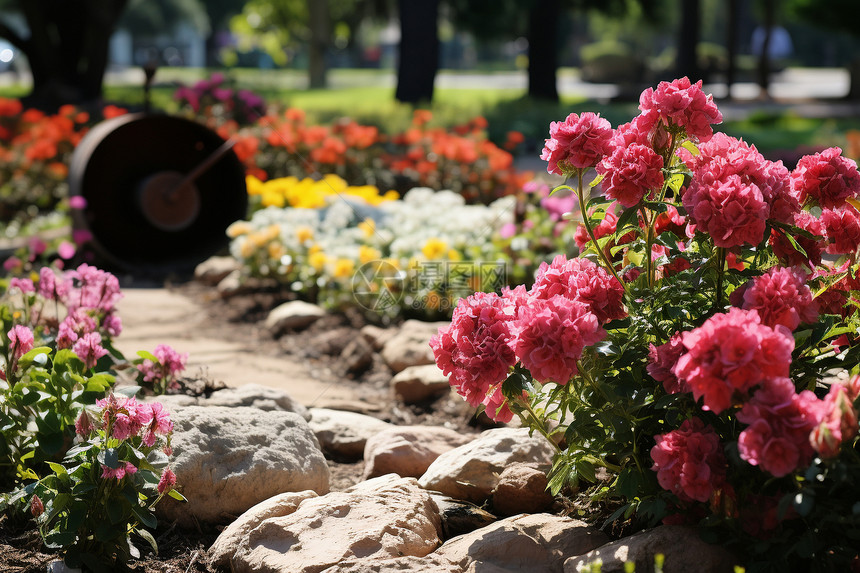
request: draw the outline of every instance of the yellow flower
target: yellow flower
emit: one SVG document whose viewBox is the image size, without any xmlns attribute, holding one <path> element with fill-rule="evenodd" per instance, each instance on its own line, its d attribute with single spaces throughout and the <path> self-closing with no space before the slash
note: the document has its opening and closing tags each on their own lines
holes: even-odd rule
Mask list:
<svg viewBox="0 0 860 573">
<path fill-rule="evenodd" d="M 255 253 L 257 246 L 250 240 L 246 240 L 241 243 L 240 248 L 240 255 L 244 258 L 250 258 Z"/>
<path fill-rule="evenodd" d="M 309 264 L 318 272 L 322 271 L 326 264 L 328 258 L 325 254 L 319 251 L 310 253 L 308 260 Z"/>
<path fill-rule="evenodd" d="M 258 195 L 262 195 L 265 185 L 263 181 L 252 175 L 246 175 L 246 187 L 248 195 L 254 196 Z"/>
<path fill-rule="evenodd" d="M 261 202 L 264 207 L 273 207 L 271 206 L 282 208 L 285 204 L 285 200 L 284 196 L 275 191 L 265 190 L 262 195 Z"/>
<path fill-rule="evenodd" d="M 448 252 L 447 256 L 450 261 L 453 261 L 458 262 L 463 260 L 462 254 L 457 250 L 455 249 L 450 249 Z"/>
<path fill-rule="evenodd" d="M 286 253 L 286 249 L 279 243 L 273 242 L 268 245 L 268 249 L 269 257 L 273 259 L 278 260 Z"/>
<path fill-rule="evenodd" d="M 362 264 L 367 263 L 371 261 L 377 260 L 381 257 L 381 253 L 376 249 L 362 244 L 359 248 L 359 259 Z"/>
<path fill-rule="evenodd" d="M 303 226 L 296 229 L 296 234 L 298 241 L 302 244 L 313 239 L 314 237 L 314 230 L 307 226 Z"/>
<path fill-rule="evenodd" d="M 371 218 L 367 218 L 356 226 L 363 231 L 364 236 L 368 238 L 372 236 L 375 232 L 375 221 Z"/>
<path fill-rule="evenodd" d="M 447 243 L 437 238 L 429 238 L 422 249 L 422 252 L 427 259 L 431 260 L 439 258 L 445 253 L 448 248 Z"/>
<path fill-rule="evenodd" d="M 353 274 L 355 266 L 355 262 L 349 259 L 341 258 L 335 262 L 334 270 L 333 274 L 335 278 L 345 278 Z"/>
<path fill-rule="evenodd" d="M 230 225 L 227 229 L 227 233 L 228 237 L 232 238 L 236 238 L 242 235 L 248 234 L 252 231 L 252 227 L 249 222 L 245 221 L 237 221 Z"/>
</svg>

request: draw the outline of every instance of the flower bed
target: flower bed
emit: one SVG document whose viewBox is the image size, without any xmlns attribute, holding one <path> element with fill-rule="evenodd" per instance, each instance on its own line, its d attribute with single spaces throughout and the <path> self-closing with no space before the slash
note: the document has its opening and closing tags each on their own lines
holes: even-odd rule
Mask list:
<svg viewBox="0 0 860 573">
<path fill-rule="evenodd" d="M 860 177 L 855 164 L 834 148 L 802 158 L 794 170 L 763 158 L 754 146 L 711 130 L 722 118 L 711 97 L 685 78 L 642 92 L 639 117 L 615 129 L 594 113 L 572 114 L 564 121 L 553 123 L 543 153 L 551 171 L 568 178 L 562 188 L 575 194 L 588 213 L 576 237 L 582 248 L 578 258 L 559 257 L 539 268 L 533 285 L 468 296 L 454 310 L 452 322 L 430 341 L 438 364 L 464 398 L 500 422 L 517 415 L 557 449 L 549 483 L 555 493 L 568 486 L 586 488 L 594 502 L 618 498 L 625 503 L 611 518 L 640 527 L 662 523 L 698 523 L 704 535 L 740 553 L 748 570 L 844 570 L 860 561 L 856 547 L 860 523 L 854 504 L 860 465 L 857 453 L 857 401 L 860 394 L 856 262 L 860 236 Z"/>
</svg>

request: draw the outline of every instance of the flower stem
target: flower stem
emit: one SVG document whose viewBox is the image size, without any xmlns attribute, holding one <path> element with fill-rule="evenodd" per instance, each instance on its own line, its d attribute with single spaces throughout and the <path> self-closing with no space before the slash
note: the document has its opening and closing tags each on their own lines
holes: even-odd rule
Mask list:
<svg viewBox="0 0 860 573">
<path fill-rule="evenodd" d="M 718 310 L 721 306 L 722 302 L 722 296 L 724 272 L 727 252 L 724 247 L 717 247 L 715 257 L 716 259 L 717 273 L 715 299 L 714 308 Z"/>
<path fill-rule="evenodd" d="M 527 399 L 520 399 L 516 400 L 524 409 L 529 415 L 524 417 L 519 409 L 516 410 L 518 415 L 526 426 L 537 429 L 551 445 L 557 454 L 561 454 L 562 452 L 557 443 L 552 438 L 547 431 L 543 422 L 532 408 Z"/>
</svg>

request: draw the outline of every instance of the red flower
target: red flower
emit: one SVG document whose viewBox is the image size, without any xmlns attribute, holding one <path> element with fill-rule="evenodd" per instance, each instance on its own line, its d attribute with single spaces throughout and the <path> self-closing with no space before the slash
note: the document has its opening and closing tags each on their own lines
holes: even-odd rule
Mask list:
<svg viewBox="0 0 860 573">
<path fill-rule="evenodd" d="M 545 140 L 545 144 L 540 158 L 548 161 L 548 172 L 560 175 L 570 174 L 574 169 L 593 167 L 611 150 L 612 129 L 610 123 L 598 115 L 587 111 L 580 116 L 572 112 L 564 122 L 552 122 L 550 126 L 550 139 Z"/>
<path fill-rule="evenodd" d="M 655 437 L 656 443 L 650 453 L 654 463 L 652 470 L 657 472 L 658 481 L 661 487 L 676 494 L 679 499 L 686 502 L 697 501 L 703 502 L 708 501 L 713 493 L 725 482 L 726 460 L 720 445 L 719 437 L 713 429 L 698 418 L 692 418 L 684 421 L 679 429 Z"/>
<path fill-rule="evenodd" d="M 860 174 L 854 161 L 841 155 L 842 151 L 839 147 L 831 147 L 819 153 L 802 157 L 790 175 L 791 191 L 800 203 L 804 203 L 811 199 L 815 201 L 821 208 L 835 208 L 845 205 L 846 199 L 859 197 L 860 193 Z"/>
</svg>

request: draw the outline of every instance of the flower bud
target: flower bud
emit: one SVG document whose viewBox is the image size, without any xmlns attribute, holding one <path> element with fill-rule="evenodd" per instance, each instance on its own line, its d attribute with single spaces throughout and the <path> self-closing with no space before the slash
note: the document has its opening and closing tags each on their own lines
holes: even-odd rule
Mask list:
<svg viewBox="0 0 860 573">
<path fill-rule="evenodd" d="M 162 474 L 157 486 L 157 490 L 159 494 L 163 494 L 169 492 L 175 486 L 176 482 L 176 477 L 174 473 L 170 468 L 166 468 Z"/>
<path fill-rule="evenodd" d="M 45 510 L 42 500 L 40 499 L 38 495 L 34 495 L 31 500 L 30 508 L 31 514 L 35 517 L 40 516 Z"/>
<path fill-rule="evenodd" d="M 87 410 L 82 410 L 75 423 L 75 430 L 78 435 L 87 439 L 93 428 L 93 425 L 86 411 Z"/>
</svg>

